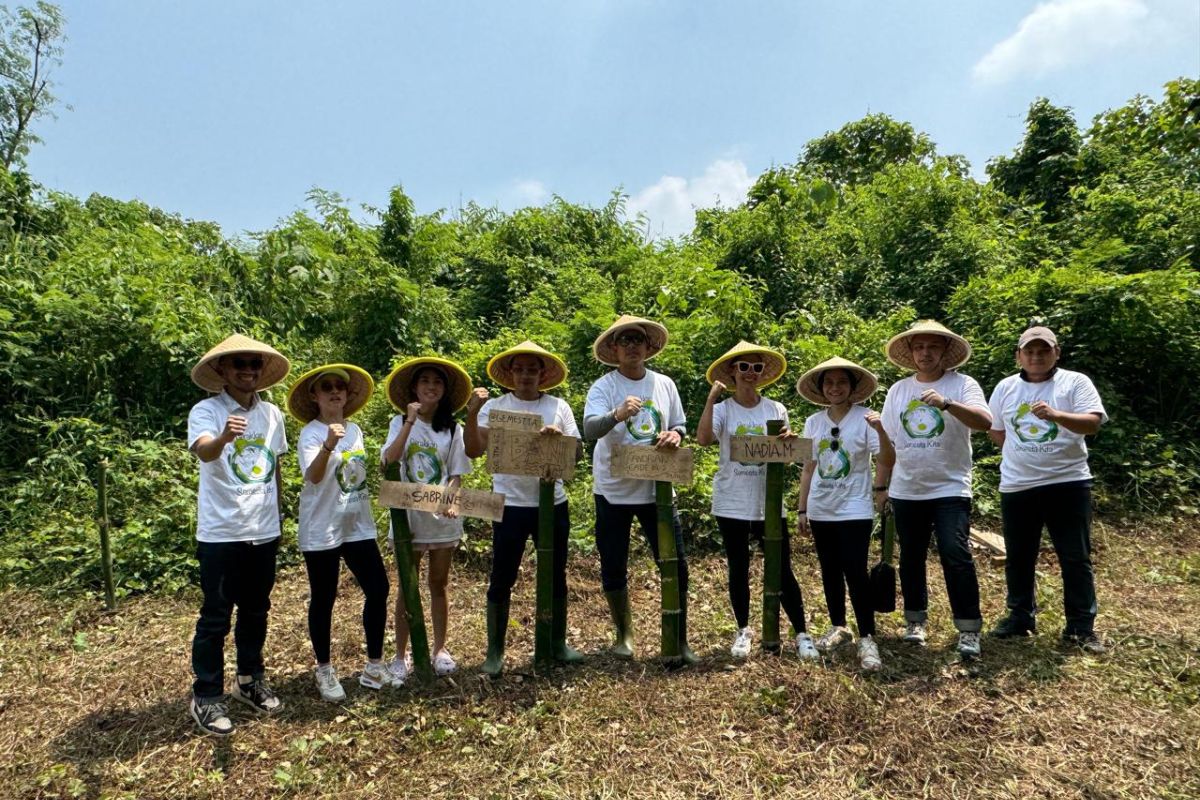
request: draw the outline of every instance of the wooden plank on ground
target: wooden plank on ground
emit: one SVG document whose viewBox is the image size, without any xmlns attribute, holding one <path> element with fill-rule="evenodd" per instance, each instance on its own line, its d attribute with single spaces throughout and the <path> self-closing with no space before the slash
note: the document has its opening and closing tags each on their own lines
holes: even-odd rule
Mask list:
<svg viewBox="0 0 1200 800">
<path fill-rule="evenodd" d="M 991 554 L 993 563 L 1004 563 L 1006 559 L 1006 550 L 1004 540 L 1002 536 L 988 532 L 979 530 L 973 527 L 969 531 L 971 541 L 977 545 L 987 550 Z"/>
</svg>

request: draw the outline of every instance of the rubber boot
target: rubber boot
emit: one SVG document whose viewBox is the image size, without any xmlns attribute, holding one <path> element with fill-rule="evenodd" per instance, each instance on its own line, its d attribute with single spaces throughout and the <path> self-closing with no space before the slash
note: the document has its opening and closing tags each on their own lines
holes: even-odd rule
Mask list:
<svg viewBox="0 0 1200 800">
<path fill-rule="evenodd" d="M 689 665 L 694 665 L 699 663 L 700 659 L 689 647 L 687 643 L 687 621 L 688 617 L 687 600 L 687 596 L 686 592 L 681 592 L 680 597 L 680 638 L 679 643 L 680 657 L 683 663 Z"/>
<path fill-rule="evenodd" d="M 502 672 L 509 616 L 509 602 L 499 603 L 488 602 L 486 607 L 487 635 L 488 643 L 487 654 L 481 670 L 492 678 L 498 678 Z"/>
<path fill-rule="evenodd" d="M 582 661 L 583 655 L 568 645 L 566 640 L 567 630 L 567 598 L 554 598 L 552 605 L 552 650 L 555 660 L 565 663 L 572 663 Z"/>
<path fill-rule="evenodd" d="M 633 623 L 628 591 L 623 590 L 605 592 L 614 628 L 615 642 L 609 653 L 620 658 L 633 658 Z"/>
</svg>

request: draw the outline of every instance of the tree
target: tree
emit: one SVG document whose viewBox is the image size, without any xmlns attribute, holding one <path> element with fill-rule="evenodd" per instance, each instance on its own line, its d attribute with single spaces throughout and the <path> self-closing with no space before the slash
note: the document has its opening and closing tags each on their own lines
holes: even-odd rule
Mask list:
<svg viewBox="0 0 1200 800">
<path fill-rule="evenodd" d="M 49 76 L 53 67 L 61 64 L 62 44 L 65 40 L 65 19 L 58 6 L 39 0 L 35 8 L 19 7 L 15 14 L 5 7 L 0 15 L 0 157 L 6 170 L 22 163 L 31 145 L 41 141 L 29 127 L 35 119 L 53 114 L 52 109 L 57 99 L 52 92 L 53 84 Z"/>
<path fill-rule="evenodd" d="M 935 144 L 927 134 L 917 132 L 910 123 L 897 121 L 885 114 L 878 113 L 869 115 L 809 142 L 805 147 L 799 163 L 807 172 L 827 179 L 839 185 L 856 185 L 867 183 L 887 166 L 911 163 L 932 164 L 937 155 Z M 952 156 L 950 162 L 959 174 L 966 175 L 966 161 L 959 156 Z"/>
<path fill-rule="evenodd" d="M 1011 157 L 997 157 L 988 164 L 987 171 L 993 184 L 1007 195 L 1023 203 L 1040 206 L 1045 220 L 1052 224 L 1067 216 L 1071 203 L 1071 190 L 1078 178 L 1081 137 L 1070 109 L 1053 105 L 1046 98 L 1039 98 L 1031 106 L 1026 119 L 1026 134 L 1021 146 Z"/>
</svg>

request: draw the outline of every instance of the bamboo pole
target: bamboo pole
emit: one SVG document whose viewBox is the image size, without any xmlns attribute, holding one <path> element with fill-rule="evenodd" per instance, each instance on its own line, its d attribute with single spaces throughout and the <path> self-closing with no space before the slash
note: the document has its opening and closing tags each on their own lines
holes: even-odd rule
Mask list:
<svg viewBox="0 0 1200 800">
<path fill-rule="evenodd" d="M 661 654 L 664 659 L 678 661 L 683 657 L 680 644 L 681 620 L 680 588 L 678 562 L 673 525 L 673 494 L 671 482 L 656 481 L 657 530 L 661 584 Z"/>
<path fill-rule="evenodd" d="M 764 534 L 763 544 L 764 558 L 762 629 L 762 647 L 764 651 L 775 652 L 780 651 L 780 595 L 782 563 L 783 474 L 785 465 L 781 463 L 767 463 L 766 468 L 766 480 Z M 783 425 L 782 420 L 772 420 L 767 423 L 767 435 L 779 435 Z"/>
<path fill-rule="evenodd" d="M 109 612 L 116 611 L 115 591 L 111 550 L 110 523 L 108 512 L 107 479 L 108 463 L 107 459 L 102 459 L 99 464 L 97 502 L 98 500 L 98 513 L 97 520 L 99 529 L 101 549 L 102 570 L 105 592 L 105 609 Z"/>
<path fill-rule="evenodd" d="M 535 667 L 548 669 L 553 663 L 553 611 L 554 515 L 555 481 L 543 479 L 539 481 L 539 505 L 536 572 L 536 587 L 535 648 L 534 657 Z"/>
<path fill-rule="evenodd" d="M 409 524 L 406 510 L 393 508 L 390 512 L 394 543 L 393 548 L 409 632 L 412 651 L 413 669 L 420 682 L 432 682 L 433 674 L 429 646 L 419 588 L 419 572 L 412 548 L 413 537 Z M 390 480 L 401 480 L 399 462 L 394 462 L 386 467 L 385 476 Z M 403 658 L 403 654 L 399 652 L 398 657 Z"/>
</svg>

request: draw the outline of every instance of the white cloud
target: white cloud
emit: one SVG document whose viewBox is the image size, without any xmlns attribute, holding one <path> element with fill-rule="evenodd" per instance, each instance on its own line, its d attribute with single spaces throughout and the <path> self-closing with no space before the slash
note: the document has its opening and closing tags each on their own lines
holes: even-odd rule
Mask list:
<svg viewBox="0 0 1200 800">
<path fill-rule="evenodd" d="M 550 198 L 550 192 L 544 183 L 535 179 L 527 179 L 516 182 L 508 192 L 505 205 L 514 208 L 519 208 L 533 206 L 541 206 Z"/>
<path fill-rule="evenodd" d="M 984 84 L 1000 84 L 1022 75 L 1040 76 L 1056 70 L 1087 63 L 1114 52 L 1139 46 L 1153 46 L 1168 26 L 1164 14 L 1153 11 L 1145 0 L 1052 0 L 1039 5 L 1022 19 L 1014 33 L 998 43 L 973 66 L 973 76 L 976 82 Z"/>
<path fill-rule="evenodd" d="M 664 176 L 655 183 L 633 194 L 626 203 L 626 212 L 631 218 L 643 213 L 648 221 L 651 235 L 657 237 L 674 237 L 690 232 L 694 224 L 696 209 L 722 205 L 727 207 L 741 203 L 753 182 L 745 164 L 741 160 L 721 159 L 710 164 L 700 176 L 689 179 L 675 176 Z"/>
</svg>

